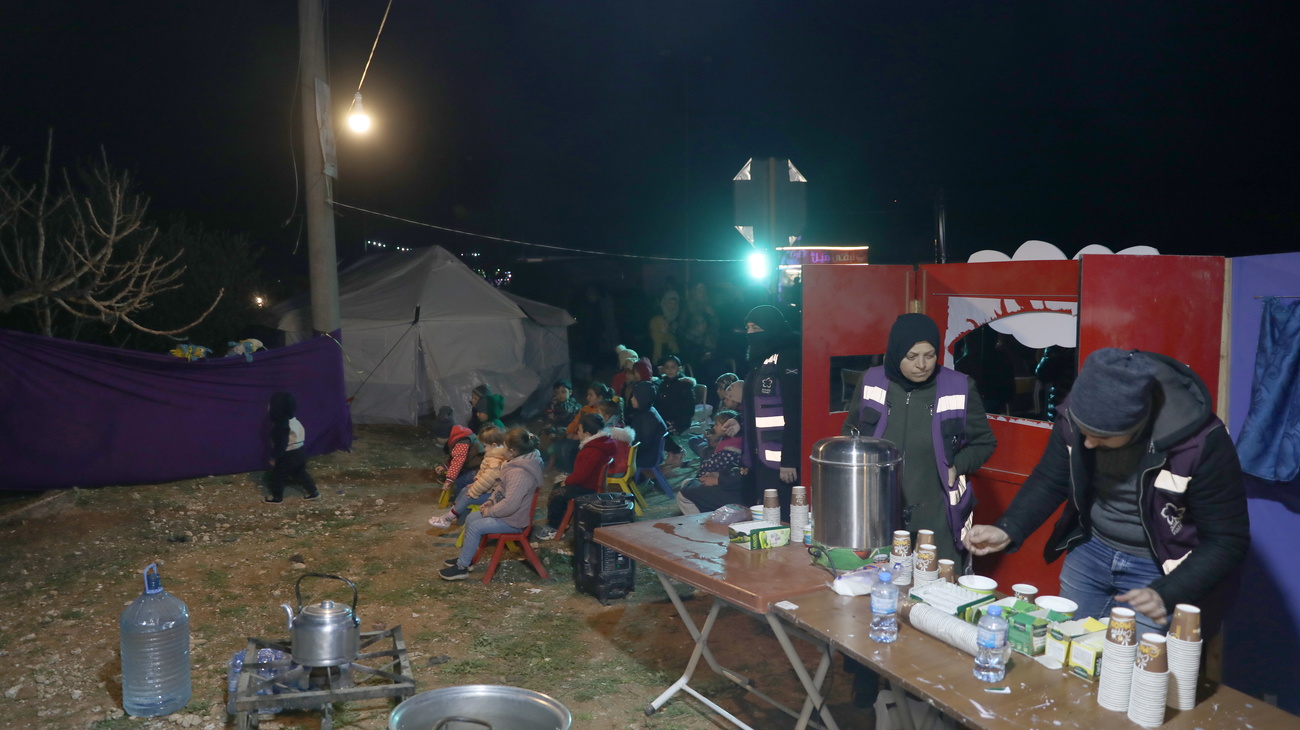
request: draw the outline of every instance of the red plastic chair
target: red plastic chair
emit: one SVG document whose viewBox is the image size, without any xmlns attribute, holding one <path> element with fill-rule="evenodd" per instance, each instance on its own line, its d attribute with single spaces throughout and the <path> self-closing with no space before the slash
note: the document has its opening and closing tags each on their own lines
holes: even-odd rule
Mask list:
<svg viewBox="0 0 1300 730">
<path fill-rule="evenodd" d="M 576 500 L 570 499 L 564 516 L 558 528 L 555 537 L 558 538 L 565 533 L 575 512 L 576 506 Z M 601 470 L 598 487 L 595 493 L 600 493 L 604 491 L 607 481 L 609 469 L 614 460 L 610 458 Z"/>
<path fill-rule="evenodd" d="M 496 545 L 482 581 L 485 585 L 489 583 L 498 567 L 503 553 L 508 545 L 517 545 L 522 551 L 527 562 L 531 564 L 542 579 L 549 579 L 549 574 L 539 558 L 528 542 L 532 527 L 532 522 L 530 518 L 529 524 L 521 531 L 516 533 L 490 533 L 482 536 L 477 550 L 471 563 L 477 563 L 490 539 L 496 539 Z M 530 515 L 535 514 L 538 497 L 541 490 L 539 488 L 534 490 Z"/>
</svg>

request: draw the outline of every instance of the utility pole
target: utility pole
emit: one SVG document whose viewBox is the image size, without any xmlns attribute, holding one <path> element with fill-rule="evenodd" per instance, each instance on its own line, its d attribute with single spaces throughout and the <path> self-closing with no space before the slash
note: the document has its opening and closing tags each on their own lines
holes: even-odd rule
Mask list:
<svg viewBox="0 0 1300 730">
<path fill-rule="evenodd" d="M 304 159 L 303 173 L 308 244 L 310 295 L 312 310 L 312 328 L 317 333 L 331 333 L 340 329 L 335 231 L 332 210 L 330 206 L 331 186 L 325 170 L 326 162 L 322 139 L 333 140 L 332 120 L 328 106 L 328 97 L 319 100 L 325 113 L 321 115 L 318 103 L 318 87 L 325 90 L 326 64 L 322 0 L 299 0 L 300 30 L 300 62 L 299 91 L 302 101 L 302 120 Z"/>
</svg>

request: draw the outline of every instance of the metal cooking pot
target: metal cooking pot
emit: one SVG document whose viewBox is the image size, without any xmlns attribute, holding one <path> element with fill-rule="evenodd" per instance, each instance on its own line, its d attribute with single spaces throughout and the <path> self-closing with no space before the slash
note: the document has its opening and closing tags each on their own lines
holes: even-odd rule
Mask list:
<svg viewBox="0 0 1300 730">
<path fill-rule="evenodd" d="M 297 616 L 289 604 L 281 604 L 288 615 L 288 627 L 291 637 L 293 663 L 311 667 L 326 667 L 348 664 L 354 661 L 359 653 L 360 621 L 356 614 L 357 588 L 350 580 L 334 575 L 308 573 L 299 577 L 295 584 L 295 591 L 297 602 Z M 318 603 L 303 607 L 300 587 L 301 581 L 308 577 L 331 579 L 345 582 L 352 590 L 352 603 L 350 608 L 345 605 L 341 606 L 330 600 L 324 600 Z"/>
<path fill-rule="evenodd" d="M 904 457 L 896 445 L 887 440 L 863 437 L 855 430 L 852 435 L 822 439 L 814 444 L 811 455 L 812 468 L 810 485 L 812 492 L 813 540 L 827 547 L 865 551 L 891 544 L 893 531 L 901 524 L 900 472 Z"/>
<path fill-rule="evenodd" d="M 438 689 L 418 694 L 404 701 L 389 715 L 388 730 L 567 730 L 571 727 L 571 714 L 565 706 L 547 695 L 521 688 L 490 685 L 466 685 Z"/>
</svg>

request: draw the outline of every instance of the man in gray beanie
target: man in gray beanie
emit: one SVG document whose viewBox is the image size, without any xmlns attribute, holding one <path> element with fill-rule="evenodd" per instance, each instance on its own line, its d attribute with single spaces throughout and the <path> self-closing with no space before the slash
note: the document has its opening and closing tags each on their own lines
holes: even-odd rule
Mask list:
<svg viewBox="0 0 1300 730">
<path fill-rule="evenodd" d="M 996 525 L 974 525 L 965 543 L 976 556 L 1018 547 L 1061 505 L 1065 508 L 1046 545 L 1045 558 L 1049 563 L 1066 552 L 1061 574 L 1061 595 L 1079 604 L 1077 616 L 1105 617 L 1115 605 L 1133 607 L 1144 630 L 1162 632 L 1177 603 L 1201 606 L 1204 633 L 1213 636 L 1236 589 L 1236 570 L 1249 547 L 1249 519 L 1238 456 L 1224 424 L 1214 415 L 1207 385 L 1188 366 L 1161 354 L 1105 348 L 1090 354 L 1056 420 L 1044 455 Z"/>
</svg>

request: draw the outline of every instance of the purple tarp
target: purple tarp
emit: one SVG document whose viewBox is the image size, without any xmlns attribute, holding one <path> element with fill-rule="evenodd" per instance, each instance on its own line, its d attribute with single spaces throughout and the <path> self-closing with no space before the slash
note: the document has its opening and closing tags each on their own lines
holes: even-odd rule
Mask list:
<svg viewBox="0 0 1300 730">
<path fill-rule="evenodd" d="M 342 350 L 334 340 L 324 337 L 279 349 L 256 352 L 251 363 L 241 356 L 190 361 L 175 357 L 108 348 L 0 329 L 0 488 L 29 490 L 164 482 L 203 476 L 266 470 L 270 451 L 267 405 L 272 394 L 282 389 L 295 395 L 309 455 L 350 449 L 353 431 L 344 389 Z"/>
</svg>

